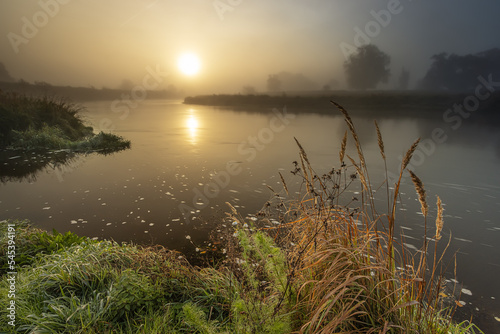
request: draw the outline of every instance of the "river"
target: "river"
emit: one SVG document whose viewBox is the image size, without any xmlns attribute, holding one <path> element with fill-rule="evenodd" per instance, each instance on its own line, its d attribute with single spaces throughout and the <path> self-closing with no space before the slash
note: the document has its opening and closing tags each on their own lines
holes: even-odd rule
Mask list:
<svg viewBox="0 0 500 334">
<path fill-rule="evenodd" d="M 50 159 L 31 152 L 23 155 L 3 151 L 2 169 L 11 171 L 0 186 L 0 219 L 29 219 L 42 228 L 69 231 L 99 239 L 103 238 L 140 243 L 155 243 L 189 253 L 207 241 L 210 231 L 223 220 L 228 201 L 244 215 L 252 218 L 272 196 L 267 185 L 280 192 L 282 188 L 278 171 L 290 184 L 294 182 L 292 162 L 298 159 L 298 149 L 294 137 L 302 144 L 316 170 L 322 172 L 338 166 L 338 154 L 346 126 L 340 113 L 332 108 L 331 114 L 295 113 L 292 107 L 265 110 L 237 109 L 185 105 L 175 100 L 146 100 L 134 107 L 117 109 L 111 101 L 86 102 L 83 117 L 97 128 L 112 129 L 132 142 L 132 149 L 106 156 L 94 154 L 80 155 L 60 164 L 51 163 L 25 177 L 21 169 Z M 400 158 L 419 136 L 423 141 L 415 154 L 411 169 L 423 180 L 431 207 L 431 217 L 435 217 L 436 194 L 445 204 L 444 244 L 451 235 L 451 244 L 447 254 L 457 253 L 457 280 L 465 290 L 461 298 L 478 323 L 491 328 L 500 323 L 493 317 L 500 317 L 500 288 L 497 281 L 500 273 L 500 133 L 497 125 L 465 119 L 460 123 L 446 123 L 441 116 L 412 119 L 364 112 L 362 118 L 351 112 L 366 157 L 372 183 L 380 185 L 385 176 L 384 162 L 380 157 L 373 119 L 377 119 L 384 139 L 389 175 L 399 172 Z M 396 224 L 409 236 L 406 243 L 417 248 L 421 246 L 423 223 L 416 194 L 406 173 Z M 348 154 L 355 156 L 355 150 L 349 137 Z"/>
</svg>

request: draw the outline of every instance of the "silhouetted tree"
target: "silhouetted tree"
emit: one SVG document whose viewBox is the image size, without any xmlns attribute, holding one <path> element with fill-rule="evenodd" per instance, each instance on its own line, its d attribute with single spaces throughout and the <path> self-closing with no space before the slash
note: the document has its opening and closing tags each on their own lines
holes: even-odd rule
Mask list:
<svg viewBox="0 0 500 334">
<path fill-rule="evenodd" d="M 409 83 L 410 75 L 409 71 L 408 71 L 403 67 L 400 74 L 398 82 L 398 88 L 404 90 L 408 89 Z"/>
<path fill-rule="evenodd" d="M 435 90 L 468 91 L 474 89 L 477 85 L 477 79 L 480 75 L 485 76 L 491 74 L 495 77 L 500 75 L 500 49 L 492 49 L 483 52 L 461 56 L 455 54 L 439 53 L 430 58 L 434 61 L 419 85 L 421 89 Z"/>
<path fill-rule="evenodd" d="M 247 85 L 242 87 L 242 93 L 245 95 L 253 95 L 257 93 L 257 91 L 254 86 L 249 85 Z"/>
<path fill-rule="evenodd" d="M 281 82 L 278 78 L 277 75 L 269 75 L 268 79 L 267 80 L 267 87 L 268 91 L 275 92 L 280 90 L 281 88 Z"/>
<path fill-rule="evenodd" d="M 3 63 L 0 63 L 0 82 L 11 82 L 15 81 L 10 75 L 7 70 Z"/>
<path fill-rule="evenodd" d="M 372 44 L 368 44 L 358 48 L 356 53 L 352 54 L 344 63 L 344 67 L 347 83 L 350 88 L 366 90 L 365 89 L 375 88 L 380 82 L 385 83 L 387 82 L 390 75 L 389 64 L 390 66 L 390 57 L 376 46 Z"/>
</svg>

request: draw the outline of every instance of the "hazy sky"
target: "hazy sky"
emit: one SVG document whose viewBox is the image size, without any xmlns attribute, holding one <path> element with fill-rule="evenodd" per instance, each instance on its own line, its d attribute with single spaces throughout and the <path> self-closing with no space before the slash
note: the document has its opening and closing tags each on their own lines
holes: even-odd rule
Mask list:
<svg viewBox="0 0 500 334">
<path fill-rule="evenodd" d="M 237 92 L 245 85 L 251 85 L 263 92 L 269 74 L 284 71 L 304 74 L 320 87 L 333 79 L 344 82 L 343 63 L 345 59 L 341 46 L 355 45 L 356 29 L 365 33 L 369 40 L 391 56 L 392 86 L 403 65 L 410 70 L 412 82 L 422 77 L 430 64 L 430 56 L 442 52 L 462 54 L 473 53 L 500 46 L 500 0 L 403 0 L 399 1 L 317 0 L 41 0 L 0 0 L 0 60 L 14 78 L 68 85 L 117 87 L 124 78 L 139 82 L 147 75 L 146 67 L 161 69 L 166 74 L 162 85 L 173 84 L 193 92 Z M 188 78 L 177 69 L 178 56 L 187 51 L 197 54 L 202 63 L 201 72 Z M 380 13 L 379 24 L 372 13 Z M 358 36 L 359 41 L 366 42 Z"/>
</svg>

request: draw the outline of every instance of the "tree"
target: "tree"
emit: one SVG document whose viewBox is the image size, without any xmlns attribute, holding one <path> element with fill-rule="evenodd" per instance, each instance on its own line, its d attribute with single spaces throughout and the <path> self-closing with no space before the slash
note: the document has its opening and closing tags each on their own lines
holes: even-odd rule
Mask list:
<svg viewBox="0 0 500 334">
<path fill-rule="evenodd" d="M 267 80 L 267 87 L 268 91 L 275 92 L 280 90 L 281 86 L 281 82 L 277 76 L 278 75 L 269 75 L 268 79 Z"/>
<path fill-rule="evenodd" d="M 14 80 L 10 75 L 5 67 L 3 63 L 0 63 L 0 82 L 14 82 Z"/>
<path fill-rule="evenodd" d="M 376 46 L 372 44 L 368 44 L 358 48 L 356 53 L 350 55 L 344 64 L 344 68 L 346 76 L 347 83 L 350 88 L 366 90 L 367 89 L 375 88 L 380 82 L 385 83 L 387 82 L 390 75 L 389 64 L 390 66 L 390 57 Z"/>
<path fill-rule="evenodd" d="M 493 49 L 473 54 L 469 54 L 462 56 L 454 54 L 441 53 L 430 57 L 433 61 L 430 68 L 420 83 L 420 88 L 430 90 L 468 91 L 473 90 L 477 84 L 477 79 L 480 75 L 485 76 L 491 74 L 496 78 L 500 73 L 500 49 Z"/>
<path fill-rule="evenodd" d="M 133 89 L 136 86 L 132 80 L 128 79 L 123 79 L 119 87 L 120 90 L 124 90 L 129 91 Z"/>
<path fill-rule="evenodd" d="M 254 95 L 258 92 L 257 91 L 254 86 L 249 85 L 247 85 L 242 87 L 242 93 L 245 95 Z"/>
<path fill-rule="evenodd" d="M 409 84 L 410 74 L 408 70 L 407 70 L 403 67 L 400 74 L 398 82 L 398 88 L 404 90 L 408 89 Z"/>
</svg>

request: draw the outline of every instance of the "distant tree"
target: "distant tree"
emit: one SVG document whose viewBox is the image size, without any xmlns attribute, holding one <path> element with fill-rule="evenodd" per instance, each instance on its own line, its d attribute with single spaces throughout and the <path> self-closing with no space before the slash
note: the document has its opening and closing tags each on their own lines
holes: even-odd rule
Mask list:
<svg viewBox="0 0 500 334">
<path fill-rule="evenodd" d="M 278 75 L 269 75 L 268 79 L 267 80 L 267 87 L 268 91 L 275 92 L 280 90 L 281 88 L 281 82 L 277 76 Z"/>
<path fill-rule="evenodd" d="M 172 84 L 169 84 L 167 90 L 168 94 L 174 96 L 180 95 L 179 94 L 179 92 L 176 86 Z"/>
<path fill-rule="evenodd" d="M 0 63 L 0 82 L 14 82 L 15 80 L 11 77 L 3 63 Z"/>
<path fill-rule="evenodd" d="M 430 57 L 433 61 L 430 68 L 420 83 L 420 88 L 430 90 L 468 91 L 475 88 L 477 84 L 477 77 L 481 75 L 485 76 L 491 74 L 495 76 L 500 75 L 500 49 L 493 49 L 474 54 L 469 54 L 462 56 L 454 54 L 441 53 Z"/>
<path fill-rule="evenodd" d="M 403 90 L 407 90 L 409 85 L 410 74 L 408 70 L 407 70 L 403 67 L 400 74 L 398 82 L 398 88 Z"/>
<path fill-rule="evenodd" d="M 375 88 L 380 83 L 386 83 L 390 75 L 389 64 L 390 66 L 390 57 L 376 46 L 372 44 L 367 44 L 358 48 L 356 53 L 350 55 L 344 64 L 344 68 L 346 76 L 347 83 L 350 88 L 366 90 L 367 89 Z"/>
<path fill-rule="evenodd" d="M 120 90 L 132 90 L 135 86 L 135 85 L 132 80 L 127 79 L 123 79 L 119 87 Z"/>
<path fill-rule="evenodd" d="M 35 85 L 39 87 L 46 88 L 51 87 L 53 86 L 49 83 L 45 81 L 35 81 L 34 84 Z"/>
<path fill-rule="evenodd" d="M 30 83 L 25 80 L 21 78 L 21 79 L 18 80 L 18 84 L 21 88 L 23 90 L 29 87 L 30 85 Z"/>
<path fill-rule="evenodd" d="M 242 94 L 247 95 L 254 95 L 258 92 L 257 91 L 254 86 L 249 85 L 247 85 L 242 87 Z"/>
<path fill-rule="evenodd" d="M 329 86 L 331 88 L 329 89 L 337 88 L 339 85 L 339 81 L 337 79 L 333 78 L 332 79 L 328 81 L 325 85 L 325 86 Z"/>
<path fill-rule="evenodd" d="M 323 90 L 326 91 L 330 91 L 331 90 L 331 86 L 327 84 L 323 86 Z"/>
<path fill-rule="evenodd" d="M 287 71 L 283 71 L 276 74 L 276 76 L 281 83 L 281 90 L 289 91 L 310 90 L 314 89 L 318 86 L 314 82 L 302 73 L 292 73 Z"/>
</svg>

